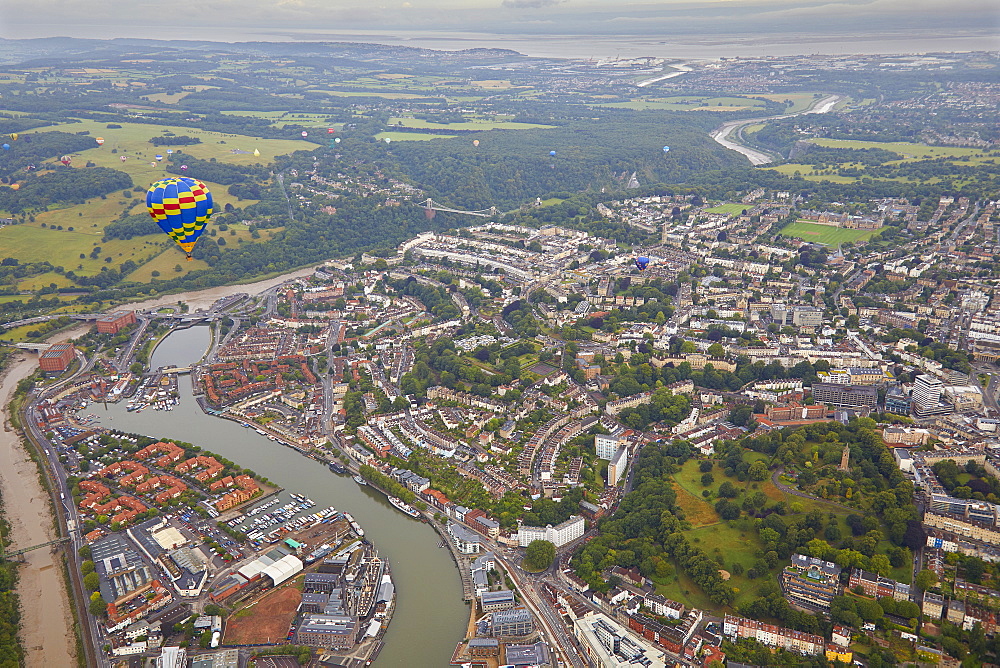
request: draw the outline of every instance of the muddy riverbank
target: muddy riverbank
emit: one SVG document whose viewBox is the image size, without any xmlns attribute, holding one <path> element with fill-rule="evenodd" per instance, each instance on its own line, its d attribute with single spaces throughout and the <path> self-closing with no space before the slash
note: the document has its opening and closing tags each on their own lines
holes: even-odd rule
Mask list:
<svg viewBox="0 0 1000 668">
<path fill-rule="evenodd" d="M 20 638 L 26 651 L 26 667 L 68 667 L 76 665 L 76 649 L 70 605 L 64 582 L 60 560 L 53 548 L 42 548 L 25 554 L 19 573 L 18 591 L 22 613 Z M 48 495 L 40 483 L 36 466 L 25 450 L 20 438 L 11 425 L 7 407 L 20 381 L 36 370 L 37 355 L 20 354 L 10 360 L 0 382 L 0 400 L 4 408 L 4 422 L 0 437 L 0 493 L 4 502 L 6 518 L 11 523 L 10 546 L 15 549 L 44 543 L 56 538 Z"/>
</svg>

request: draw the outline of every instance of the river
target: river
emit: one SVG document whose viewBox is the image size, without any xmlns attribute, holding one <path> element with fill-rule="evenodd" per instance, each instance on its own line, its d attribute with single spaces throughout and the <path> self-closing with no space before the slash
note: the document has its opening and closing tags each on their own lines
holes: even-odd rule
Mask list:
<svg viewBox="0 0 1000 668">
<path fill-rule="evenodd" d="M 140 413 L 127 413 L 124 402 L 104 408 L 94 403 L 87 410 L 99 416 L 103 427 L 191 442 L 249 468 L 290 491 L 301 493 L 317 501 L 317 509 L 332 505 L 353 515 L 382 555 L 389 559 L 397 592 L 396 609 L 376 666 L 447 667 L 457 642 L 464 637 L 468 622 L 468 609 L 463 602 L 459 575 L 448 550 L 438 548 L 441 539 L 434 530 L 392 508 L 381 494 L 368 487 L 359 487 L 350 477 L 333 475 L 325 466 L 232 421 L 205 415 L 191 396 L 190 376 L 180 377 L 181 403 L 171 411 L 146 410 Z M 151 367 L 187 366 L 198 361 L 210 343 L 209 327 L 198 326 L 169 334 L 152 354 Z"/>
</svg>

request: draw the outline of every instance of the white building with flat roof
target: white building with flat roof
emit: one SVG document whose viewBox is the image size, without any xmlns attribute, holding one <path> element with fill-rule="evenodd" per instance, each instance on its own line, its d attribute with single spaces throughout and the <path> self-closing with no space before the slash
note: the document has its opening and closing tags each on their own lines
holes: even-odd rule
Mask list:
<svg viewBox="0 0 1000 668">
<path fill-rule="evenodd" d="M 527 547 L 533 540 L 545 540 L 553 543 L 558 548 L 583 536 L 586 522 L 582 516 L 571 516 L 569 519 L 555 526 L 549 525 L 542 527 L 519 526 L 517 535 L 518 543 L 521 547 Z"/>
<path fill-rule="evenodd" d="M 595 446 L 597 457 L 601 459 L 611 460 L 619 448 L 619 441 L 618 437 L 613 435 L 597 434 L 595 437 Z"/>
</svg>

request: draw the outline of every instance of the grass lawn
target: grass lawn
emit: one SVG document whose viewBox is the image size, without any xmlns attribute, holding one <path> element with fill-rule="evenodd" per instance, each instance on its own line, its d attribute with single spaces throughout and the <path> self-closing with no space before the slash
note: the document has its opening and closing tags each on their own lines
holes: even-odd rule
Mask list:
<svg viewBox="0 0 1000 668">
<path fill-rule="evenodd" d="M 725 203 L 704 210 L 709 213 L 734 214 L 740 214 L 749 207 L 747 205 L 740 203 Z"/>
<path fill-rule="evenodd" d="M 904 142 L 883 142 L 852 140 L 824 139 L 812 139 L 811 142 L 824 147 L 857 149 L 874 148 L 879 148 L 898 153 L 904 156 L 903 162 L 907 162 L 931 158 L 950 157 L 985 157 L 985 151 L 975 148 L 931 146 L 923 144 Z"/>
<path fill-rule="evenodd" d="M 113 240 L 103 243 L 100 238 L 92 234 L 81 232 L 57 231 L 30 224 L 8 226 L 0 229 L 0 247 L 4 247 L 4 252 L 25 262 L 49 261 L 54 265 L 85 275 L 95 275 L 103 266 L 116 267 L 129 258 L 140 264 L 144 262 L 153 254 L 145 242 L 135 240 Z M 101 251 L 97 258 L 91 258 L 90 252 L 100 246 Z M 110 263 L 104 261 L 108 257 L 112 258 Z M 83 253 L 83 260 L 78 256 Z"/>
<path fill-rule="evenodd" d="M 815 100 L 823 98 L 816 98 L 812 93 L 782 93 L 780 94 L 756 94 L 754 97 L 764 98 L 772 101 L 783 102 L 789 99 L 793 104 L 783 113 L 795 113 L 808 108 Z"/>
<path fill-rule="evenodd" d="M 423 133 L 399 132 L 382 132 L 375 136 L 377 139 L 382 140 L 388 137 L 392 141 L 425 141 L 437 139 L 448 139 L 456 137 L 458 135 L 446 135 Z"/>
<path fill-rule="evenodd" d="M 474 120 L 465 122 L 445 124 L 432 122 L 419 119 L 394 117 L 389 119 L 389 126 L 400 125 L 407 128 L 428 129 L 459 130 L 480 130 L 484 131 L 494 129 L 536 129 L 541 128 L 545 129 L 555 127 L 550 125 L 491 120 Z"/>
<path fill-rule="evenodd" d="M 841 243 L 867 239 L 878 230 L 861 230 L 847 229 L 809 223 L 793 222 L 780 231 L 782 235 L 831 246 Z"/>
</svg>

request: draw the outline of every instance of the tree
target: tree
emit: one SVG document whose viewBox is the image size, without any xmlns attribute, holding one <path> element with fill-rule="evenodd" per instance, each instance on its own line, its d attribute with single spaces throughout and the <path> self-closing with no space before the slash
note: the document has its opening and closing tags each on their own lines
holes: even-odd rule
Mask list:
<svg viewBox="0 0 1000 668">
<path fill-rule="evenodd" d="M 734 498 L 738 495 L 738 491 L 736 487 L 729 481 L 724 481 L 717 492 L 720 497 L 727 498 Z"/>
<path fill-rule="evenodd" d="M 88 591 L 95 592 L 98 588 L 99 590 L 100 580 L 99 576 L 96 572 L 92 572 L 83 577 L 83 583 L 85 587 Z"/>
<path fill-rule="evenodd" d="M 919 590 L 924 591 L 931 589 L 937 584 L 937 576 L 932 570 L 924 569 L 919 572 L 916 576 L 914 583 Z"/>
<path fill-rule="evenodd" d="M 94 592 L 90 598 L 89 609 L 90 613 L 96 617 L 101 617 L 106 614 L 107 605 L 102 598 L 99 592 Z"/>
<path fill-rule="evenodd" d="M 716 342 L 709 346 L 707 350 L 708 355 L 713 358 L 720 359 L 725 356 L 725 349 L 720 343 Z"/>
<path fill-rule="evenodd" d="M 753 480 L 758 481 L 764 481 L 768 476 L 768 469 L 765 463 L 761 460 L 757 460 L 750 465 L 748 472 L 749 477 Z"/>
<path fill-rule="evenodd" d="M 527 546 L 524 559 L 524 563 L 527 569 L 531 571 L 538 572 L 546 569 L 553 563 L 555 556 L 555 547 L 552 542 L 544 540 L 534 540 Z"/>
</svg>

